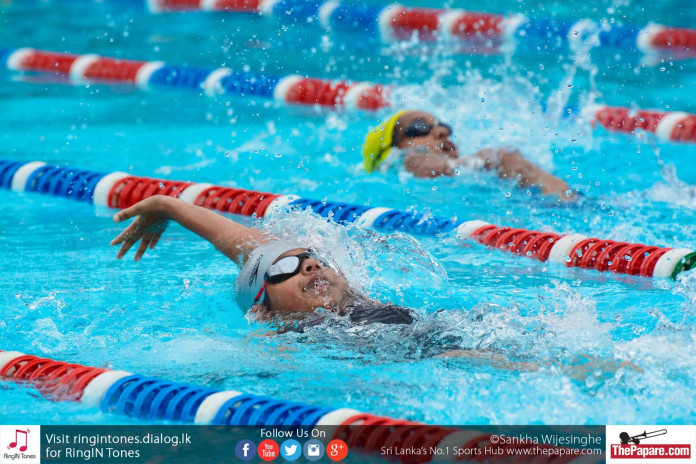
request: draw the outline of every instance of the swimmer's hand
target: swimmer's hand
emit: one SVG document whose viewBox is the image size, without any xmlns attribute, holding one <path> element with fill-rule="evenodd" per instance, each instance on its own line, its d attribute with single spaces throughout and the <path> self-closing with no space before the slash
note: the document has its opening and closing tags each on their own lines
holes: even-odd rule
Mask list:
<svg viewBox="0 0 696 464">
<path fill-rule="evenodd" d="M 517 149 L 503 148 L 487 148 L 478 151 L 473 156 L 483 161 L 483 168 L 489 170 L 495 170 L 500 178 L 515 180 L 520 188 L 533 187 L 539 187 L 544 195 L 557 195 L 560 201 L 574 201 L 576 197 L 565 181 L 545 171 L 529 161 Z"/>
<path fill-rule="evenodd" d="M 114 222 L 118 223 L 131 218 L 137 216 L 135 220 L 122 232 L 109 243 L 113 246 L 121 244 L 121 247 L 117 255 L 117 259 L 121 259 L 138 240 L 141 240 L 140 246 L 136 252 L 134 260 L 139 261 L 147 249 L 154 249 L 167 227 L 169 218 L 165 212 L 164 203 L 168 200 L 164 196 L 153 196 L 139 202 L 131 207 L 116 213 L 113 217 Z"/>
<path fill-rule="evenodd" d="M 608 378 L 614 375 L 620 369 L 625 369 L 640 374 L 644 373 L 644 369 L 629 361 L 618 361 L 614 359 L 603 359 L 587 355 L 576 355 L 566 363 L 557 364 L 564 373 L 569 377 L 576 380 L 585 382 L 588 377 L 601 378 Z"/>
<path fill-rule="evenodd" d="M 148 248 L 153 249 L 157 244 L 169 221 L 173 221 L 198 235 L 214 245 L 216 249 L 229 258 L 241 264 L 256 247 L 273 239 L 270 235 L 256 229 L 247 227 L 200 206 L 189 204 L 180 199 L 162 195 L 156 195 L 145 199 L 113 216 L 113 220 L 118 223 L 131 218 L 137 217 L 124 231 L 111 241 L 111 245 L 122 245 L 116 258 L 121 259 L 137 241 L 142 240 L 134 258 L 138 262 Z"/>
</svg>

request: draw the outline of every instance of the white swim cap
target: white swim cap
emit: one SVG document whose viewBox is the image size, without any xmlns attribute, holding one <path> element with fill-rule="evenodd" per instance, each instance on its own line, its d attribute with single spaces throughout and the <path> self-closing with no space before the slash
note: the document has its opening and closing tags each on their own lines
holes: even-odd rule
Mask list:
<svg viewBox="0 0 696 464">
<path fill-rule="evenodd" d="M 246 311 L 252 307 L 255 299 L 259 292 L 264 282 L 264 275 L 268 269 L 279 256 L 288 251 L 302 247 L 290 243 L 285 241 L 278 240 L 260 246 L 251 252 L 248 259 L 243 266 L 235 283 L 235 295 L 237 304 L 242 311 Z"/>
</svg>

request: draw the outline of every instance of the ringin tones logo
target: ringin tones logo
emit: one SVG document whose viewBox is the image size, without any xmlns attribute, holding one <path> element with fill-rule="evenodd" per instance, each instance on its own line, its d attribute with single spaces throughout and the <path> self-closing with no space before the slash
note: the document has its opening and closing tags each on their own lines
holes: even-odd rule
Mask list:
<svg viewBox="0 0 696 464">
<path fill-rule="evenodd" d="M 36 464 L 40 463 L 40 426 L 34 426 L 18 425 L 16 426 L 0 426 L 0 464 L 18 463 L 25 464 Z"/>
<path fill-rule="evenodd" d="M 677 464 L 694 463 L 692 448 L 696 439 L 696 427 L 688 426 L 607 426 L 607 442 L 609 462 L 629 464 L 635 462 L 667 462 Z"/>
</svg>

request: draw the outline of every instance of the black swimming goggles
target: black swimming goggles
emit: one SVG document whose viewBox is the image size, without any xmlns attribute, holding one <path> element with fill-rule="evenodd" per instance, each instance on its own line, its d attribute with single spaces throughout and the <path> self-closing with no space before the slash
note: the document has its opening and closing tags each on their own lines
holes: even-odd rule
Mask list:
<svg viewBox="0 0 696 464">
<path fill-rule="evenodd" d="M 259 301 L 265 290 L 266 283 L 273 284 L 279 284 L 287 280 L 300 273 L 303 262 L 309 258 L 313 258 L 326 267 L 336 268 L 322 257 L 318 255 L 311 249 L 301 253 L 284 257 L 272 264 L 264 274 L 264 283 L 261 288 L 255 299 L 255 303 Z"/>
<path fill-rule="evenodd" d="M 428 135 L 437 127 L 443 127 L 448 131 L 448 135 L 452 135 L 452 127 L 447 124 L 439 122 L 432 124 L 421 118 L 417 118 L 410 123 L 403 131 L 400 136 L 393 139 L 392 145 L 396 146 L 401 139 L 423 137 Z"/>
<path fill-rule="evenodd" d="M 319 256 L 312 250 L 309 250 L 298 254 L 287 256 L 280 259 L 270 266 L 264 275 L 264 281 L 271 284 L 278 284 L 283 282 L 300 273 L 302 264 L 307 258 L 312 258 L 327 266 L 330 266 L 323 258 Z"/>
</svg>

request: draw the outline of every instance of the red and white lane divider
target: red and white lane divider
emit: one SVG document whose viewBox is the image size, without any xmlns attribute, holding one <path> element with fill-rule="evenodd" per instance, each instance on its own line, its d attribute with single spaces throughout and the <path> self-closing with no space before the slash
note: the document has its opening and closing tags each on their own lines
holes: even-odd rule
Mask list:
<svg viewBox="0 0 696 464">
<path fill-rule="evenodd" d="M 335 409 L 318 407 L 232 391 L 221 391 L 133 374 L 129 372 L 91 367 L 73 363 L 62 362 L 14 351 L 0 351 L 0 381 L 19 383 L 37 388 L 43 396 L 52 401 L 77 401 L 89 407 L 99 407 L 103 412 L 126 415 L 148 421 L 167 421 L 199 424 L 268 426 L 295 425 L 321 427 L 324 432 L 329 431 L 330 439 L 343 439 L 353 453 L 381 455 L 380 449 L 383 445 L 395 449 L 408 449 L 415 446 L 423 447 L 429 451 L 419 462 L 454 462 L 459 457 L 453 453 L 439 454 L 430 450 L 452 447 L 480 451 L 474 455 L 485 456 L 489 462 L 505 461 L 524 445 L 492 443 L 490 435 L 474 430 L 464 430 L 372 415 L 348 408 Z M 529 444 L 529 448 L 544 449 L 535 462 L 562 462 L 591 463 L 600 462 L 600 457 L 576 456 L 569 448 Z"/>
<path fill-rule="evenodd" d="M 669 112 L 654 110 L 644 110 L 621 107 L 597 106 L 591 110 L 595 121 L 608 130 L 617 132 L 632 133 L 641 130 L 655 134 L 659 139 L 667 141 L 696 143 L 696 115 L 683 112 Z"/>
<path fill-rule="evenodd" d="M 676 249 L 587 237 L 577 234 L 564 235 L 517 228 L 501 227 L 479 220 L 460 222 L 448 218 L 378 207 L 303 198 L 293 195 L 282 195 L 245 189 L 132 176 L 121 172 L 106 174 L 72 168 L 47 166 L 40 162 L 25 163 L 0 160 L 0 185 L 18 191 L 38 192 L 114 208 L 127 208 L 144 199 L 154 195 L 165 195 L 179 198 L 196 205 L 227 213 L 261 218 L 292 208 L 309 209 L 319 215 L 339 223 L 354 223 L 359 227 L 392 232 L 399 231 L 417 235 L 443 235 L 455 231 L 459 238 L 473 240 L 492 248 L 505 250 L 527 258 L 559 263 L 565 266 L 648 277 L 675 278 L 680 272 L 691 269 L 696 263 L 696 251 L 684 248 Z"/>
<path fill-rule="evenodd" d="M 138 61 L 111 58 L 92 54 L 78 55 L 24 48 L 11 51 L 5 61 L 3 66 L 10 71 L 40 72 L 67 76 L 75 83 L 98 81 L 136 85 L 143 89 L 149 89 L 158 86 L 174 87 L 190 89 L 212 97 L 225 94 L 266 98 L 272 98 L 281 103 L 365 110 L 375 110 L 390 106 L 389 99 L 390 87 L 371 83 L 312 78 L 295 75 L 283 76 L 273 76 L 224 68 L 212 69 L 202 69 L 188 66 L 170 65 L 161 61 Z"/>
<path fill-rule="evenodd" d="M 450 8 L 442 9 L 422 7 L 410 7 L 395 3 L 384 6 L 334 0 L 145 0 L 151 12 L 155 13 L 189 11 L 257 13 L 267 17 L 276 16 L 282 19 L 319 24 L 327 31 L 337 27 L 362 32 L 377 29 L 383 40 L 409 40 L 415 32 L 421 41 L 433 41 L 439 37 L 478 41 L 483 38 L 497 43 L 530 40 L 534 37 L 549 40 L 552 46 L 573 41 L 583 37 L 585 32 L 592 28 L 600 34 L 600 45 L 616 47 L 633 46 L 646 53 L 669 50 L 693 55 L 696 51 L 696 29 L 671 27 L 652 23 L 644 26 L 611 24 L 602 26 L 589 20 L 579 20 L 574 23 L 555 19 L 528 17 L 521 15 L 509 16 Z"/>
<path fill-rule="evenodd" d="M 576 268 L 593 269 L 598 271 L 662 278 L 675 278 L 681 272 L 692 267 L 696 262 L 696 253 L 692 249 L 661 247 L 588 237 L 581 234 L 562 235 L 553 233 L 536 231 L 519 228 L 499 227 L 484 221 L 466 221 L 457 227 L 457 238 L 468 238 L 490 247 L 500 249 L 530 258 Z"/>
<path fill-rule="evenodd" d="M 6 61 L 6 68 L 15 71 L 43 72 L 68 76 L 75 82 L 96 81 L 117 82 L 136 85 L 144 89 L 159 85 L 192 88 L 208 96 L 237 93 L 241 95 L 272 98 L 281 103 L 364 110 L 377 110 L 391 106 L 389 99 L 393 87 L 365 82 L 348 82 L 311 78 L 294 75 L 279 77 L 257 75 L 250 73 L 236 73 L 226 68 L 211 69 L 207 75 L 195 70 L 199 83 L 192 86 L 189 79 L 168 79 L 172 76 L 180 76 L 188 71 L 194 72 L 192 68 L 168 65 L 160 61 L 135 61 L 103 57 L 93 54 L 75 55 L 22 48 L 11 53 Z M 609 130 L 633 134 L 639 130 L 653 133 L 662 140 L 689 143 L 696 143 L 696 114 L 650 110 L 633 110 L 629 108 L 597 105 L 584 113 L 596 123 Z M 258 82 L 250 86 L 249 82 Z"/>
</svg>

